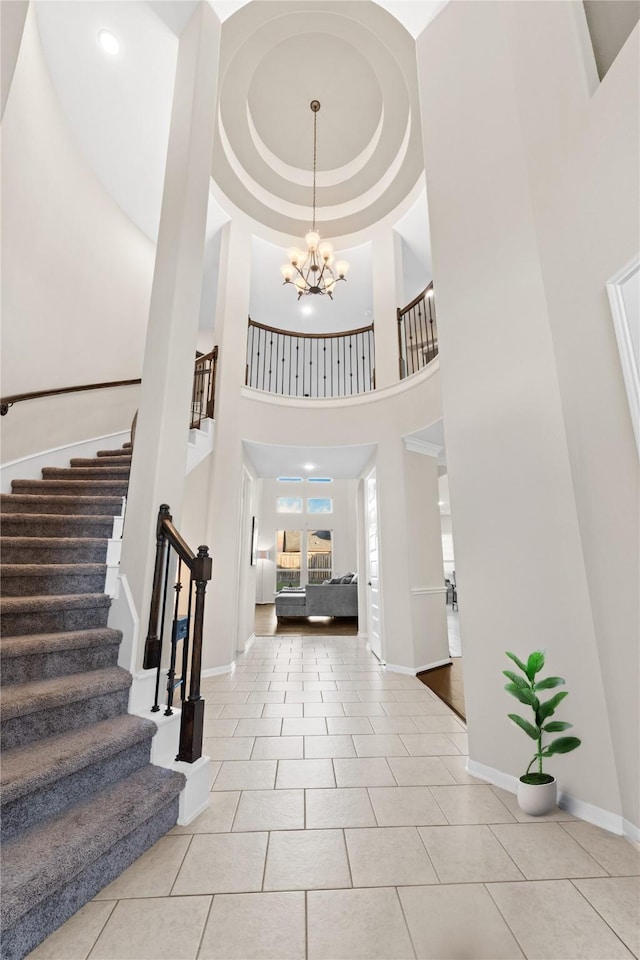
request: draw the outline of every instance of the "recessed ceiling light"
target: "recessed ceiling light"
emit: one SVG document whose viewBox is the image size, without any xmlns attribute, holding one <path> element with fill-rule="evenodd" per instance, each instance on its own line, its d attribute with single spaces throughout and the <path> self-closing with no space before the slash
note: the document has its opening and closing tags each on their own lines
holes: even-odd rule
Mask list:
<svg viewBox="0 0 640 960">
<path fill-rule="evenodd" d="M 301 312 L 303 315 L 308 316 L 312 314 L 313 313 L 313 309 L 310 305 L 306 305 L 301 308 Z"/>
<path fill-rule="evenodd" d="M 115 57 L 120 51 L 120 42 L 112 33 L 106 30 L 101 30 L 98 35 L 99 42 L 103 50 L 108 54 Z"/>
<path fill-rule="evenodd" d="M 311 463 L 304 464 L 304 470 L 313 470 L 315 465 Z"/>
</svg>

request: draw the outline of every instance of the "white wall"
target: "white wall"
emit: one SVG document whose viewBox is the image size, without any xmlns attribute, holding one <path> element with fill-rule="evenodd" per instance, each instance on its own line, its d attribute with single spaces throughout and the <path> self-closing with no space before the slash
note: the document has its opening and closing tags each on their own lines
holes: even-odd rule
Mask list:
<svg viewBox="0 0 640 960">
<path fill-rule="evenodd" d="M 573 3 L 478 4 L 461 1 L 447 6 L 418 41 L 423 129 L 430 132 L 426 157 L 435 283 L 438 289 L 441 375 L 447 434 L 447 461 L 456 538 L 456 573 L 461 595 L 460 622 L 465 638 L 465 686 L 472 760 L 516 776 L 528 763 L 528 745 L 505 717 L 512 704 L 501 693 L 506 648 L 524 654 L 537 647 L 546 647 L 551 672 L 565 677 L 571 694 L 559 717 L 572 721 L 584 745 L 573 754 L 548 762 L 564 790 L 586 805 L 634 820 L 638 809 L 638 542 L 637 459 L 605 289 L 606 280 L 632 257 L 638 246 L 638 145 L 637 30 L 591 99 Z"/>
</svg>

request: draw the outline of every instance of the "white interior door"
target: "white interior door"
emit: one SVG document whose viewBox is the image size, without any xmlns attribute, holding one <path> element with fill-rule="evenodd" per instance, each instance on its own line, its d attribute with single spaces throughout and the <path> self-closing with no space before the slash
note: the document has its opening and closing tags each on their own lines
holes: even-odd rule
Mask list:
<svg viewBox="0 0 640 960">
<path fill-rule="evenodd" d="M 377 506 L 376 473 L 375 467 L 366 478 L 365 491 L 366 510 L 367 562 L 367 594 L 369 630 L 369 642 L 372 652 L 382 661 L 382 628 L 379 559 L 378 513 Z"/>
</svg>

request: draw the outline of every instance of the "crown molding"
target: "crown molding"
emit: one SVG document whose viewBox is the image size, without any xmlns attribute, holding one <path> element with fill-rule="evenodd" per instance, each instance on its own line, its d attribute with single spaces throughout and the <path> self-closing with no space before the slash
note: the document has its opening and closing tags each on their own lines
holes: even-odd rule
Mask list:
<svg viewBox="0 0 640 960">
<path fill-rule="evenodd" d="M 425 441 L 410 437 L 403 437 L 403 441 L 405 446 L 408 451 L 438 459 L 444 448 L 442 446 Z"/>
</svg>

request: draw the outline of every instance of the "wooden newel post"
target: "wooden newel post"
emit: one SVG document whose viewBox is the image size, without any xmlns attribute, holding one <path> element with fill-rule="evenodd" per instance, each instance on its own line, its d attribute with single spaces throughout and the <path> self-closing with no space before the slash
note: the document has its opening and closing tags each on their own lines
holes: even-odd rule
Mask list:
<svg viewBox="0 0 640 960">
<path fill-rule="evenodd" d="M 143 669 L 156 669 L 160 666 L 161 652 L 161 638 L 158 631 L 163 627 L 159 624 L 162 593 L 162 583 L 168 545 L 163 527 L 165 520 L 172 521 L 170 507 L 166 504 L 162 504 L 159 509 L 156 533 L 156 553 L 153 584 L 148 631 L 145 644 L 143 663 Z"/>
<path fill-rule="evenodd" d="M 200 695 L 200 687 L 205 596 L 207 583 L 212 578 L 212 561 L 206 546 L 200 546 L 191 568 L 191 579 L 195 582 L 196 591 L 189 696 L 182 704 L 179 751 L 176 760 L 192 763 L 201 757 L 202 751 L 204 716 L 204 701 Z"/>
</svg>

